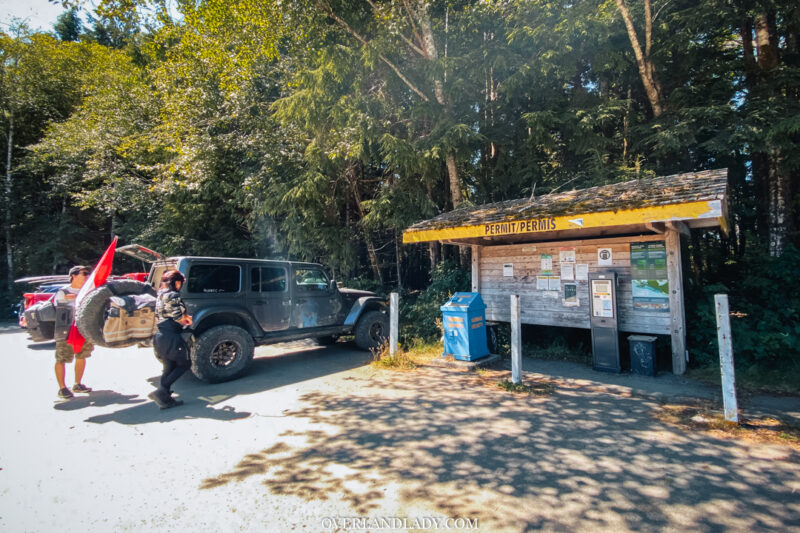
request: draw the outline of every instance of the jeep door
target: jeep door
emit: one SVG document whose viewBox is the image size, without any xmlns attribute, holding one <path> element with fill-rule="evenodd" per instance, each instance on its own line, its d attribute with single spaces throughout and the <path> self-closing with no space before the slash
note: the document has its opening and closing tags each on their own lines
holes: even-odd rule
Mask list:
<svg viewBox="0 0 800 533">
<path fill-rule="evenodd" d="M 311 265 L 307 266 L 294 266 L 294 299 L 293 324 L 299 328 L 309 328 L 329 326 L 337 323 L 337 316 L 342 306 L 340 296 L 336 288 L 332 288 L 329 279 L 322 268 Z"/>
<path fill-rule="evenodd" d="M 288 280 L 288 271 L 287 266 L 278 264 L 265 266 L 254 265 L 250 266 L 250 289 L 247 295 L 248 306 L 256 318 L 264 332 L 271 332 L 284 330 L 289 327 L 291 312 L 291 301 Z"/>
</svg>

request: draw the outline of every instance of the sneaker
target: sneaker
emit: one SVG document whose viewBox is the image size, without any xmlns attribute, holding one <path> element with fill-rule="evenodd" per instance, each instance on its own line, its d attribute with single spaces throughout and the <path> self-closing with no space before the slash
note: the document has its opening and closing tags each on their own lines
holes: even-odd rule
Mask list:
<svg viewBox="0 0 800 533">
<path fill-rule="evenodd" d="M 148 398 L 155 402 L 161 409 L 166 409 L 170 405 L 168 405 L 171 398 L 164 398 L 157 390 L 148 394 Z"/>
<path fill-rule="evenodd" d="M 58 396 L 63 399 L 69 399 L 74 397 L 73 393 L 66 387 L 63 388 L 58 391 Z"/>
<path fill-rule="evenodd" d="M 92 389 L 80 383 L 73 385 L 72 390 L 73 392 L 84 393 L 88 393 L 92 391 Z"/>
</svg>

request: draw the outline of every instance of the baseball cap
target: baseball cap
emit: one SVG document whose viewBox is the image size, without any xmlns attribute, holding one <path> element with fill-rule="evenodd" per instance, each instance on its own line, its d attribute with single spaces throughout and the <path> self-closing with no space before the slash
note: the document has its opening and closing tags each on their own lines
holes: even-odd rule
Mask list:
<svg viewBox="0 0 800 533">
<path fill-rule="evenodd" d="M 87 266 L 77 265 L 76 265 L 69 270 L 69 275 L 72 276 L 77 275 L 80 271 L 85 270 L 91 272 L 91 268 Z"/>
</svg>

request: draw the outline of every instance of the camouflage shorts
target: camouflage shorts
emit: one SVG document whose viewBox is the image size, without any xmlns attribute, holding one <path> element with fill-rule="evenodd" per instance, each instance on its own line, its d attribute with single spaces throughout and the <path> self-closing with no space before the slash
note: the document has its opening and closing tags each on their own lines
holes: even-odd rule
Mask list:
<svg viewBox="0 0 800 533">
<path fill-rule="evenodd" d="M 56 362 L 63 363 L 72 363 L 74 358 L 83 359 L 90 357 L 94 347 L 90 342 L 86 341 L 83 347 L 79 353 L 75 353 L 72 346 L 65 341 L 57 341 L 55 353 Z"/>
</svg>

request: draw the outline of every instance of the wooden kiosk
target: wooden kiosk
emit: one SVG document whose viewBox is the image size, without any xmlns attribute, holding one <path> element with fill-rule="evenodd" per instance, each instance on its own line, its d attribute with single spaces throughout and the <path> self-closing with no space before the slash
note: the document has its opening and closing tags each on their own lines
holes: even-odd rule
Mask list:
<svg viewBox="0 0 800 533">
<path fill-rule="evenodd" d="M 619 331 L 635 333 L 671 335 L 672 367 L 675 374 L 684 374 L 687 359 L 682 267 L 680 239 L 693 229 L 718 227 L 727 232 L 727 169 L 721 169 L 645 179 L 454 210 L 408 228 L 403 235 L 403 243 L 439 242 L 461 246 L 470 246 L 472 251 L 472 292 L 480 292 L 486 305 L 486 320 L 510 322 L 509 296 L 519 294 L 521 323 L 590 329 L 589 275 L 601 271 L 615 273 Z"/>
</svg>

